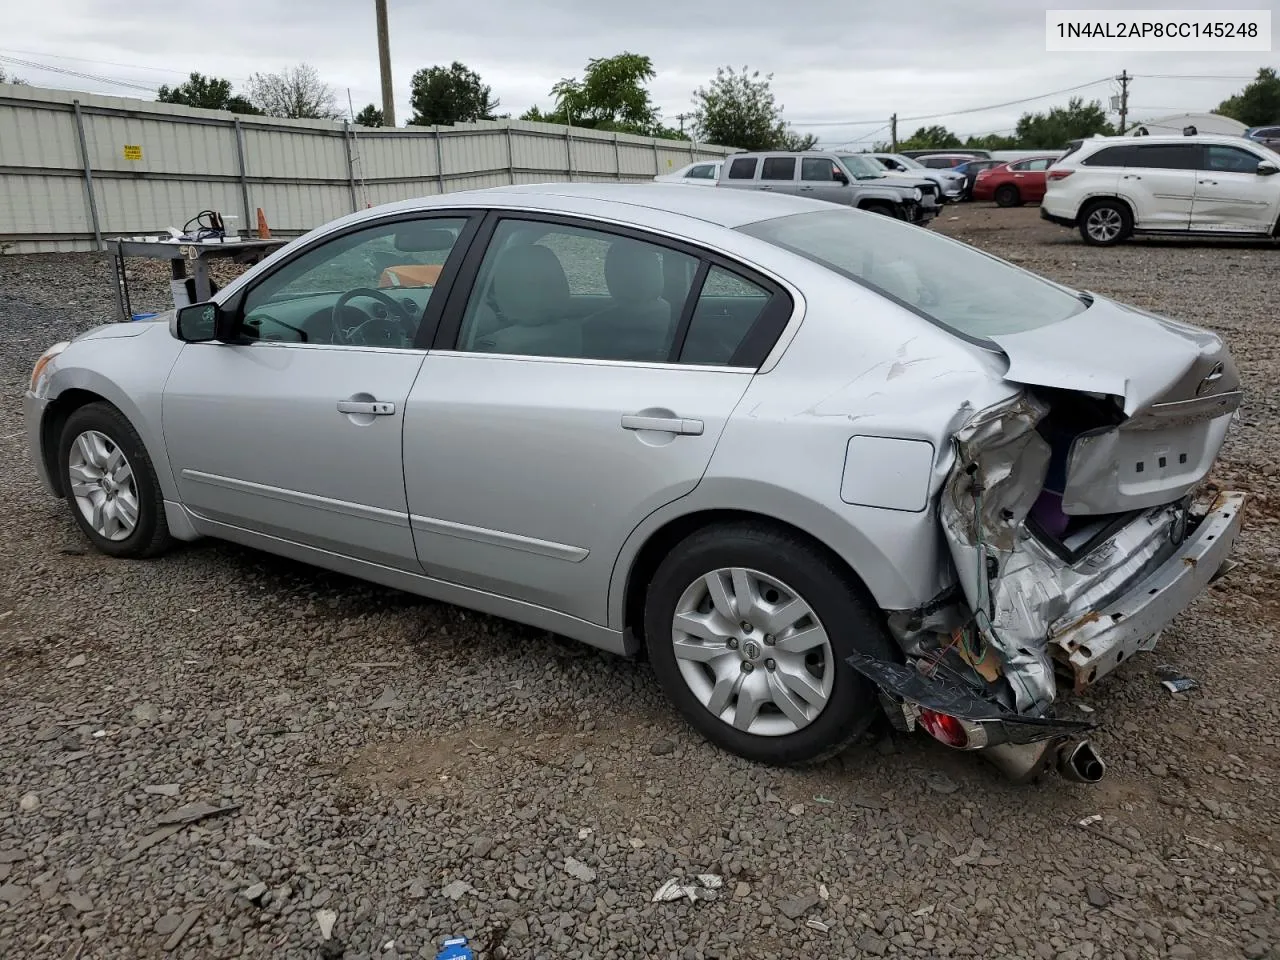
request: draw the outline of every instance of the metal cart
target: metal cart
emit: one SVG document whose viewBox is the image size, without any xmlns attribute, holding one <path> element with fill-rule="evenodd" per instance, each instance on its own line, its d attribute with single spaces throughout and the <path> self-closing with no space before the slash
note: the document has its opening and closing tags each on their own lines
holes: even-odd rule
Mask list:
<svg viewBox="0 0 1280 960">
<path fill-rule="evenodd" d="M 257 263 L 288 241 L 283 239 L 257 239 L 187 240 L 165 237 L 121 237 L 108 240 L 114 247 L 119 321 L 127 322 L 134 318 L 125 269 L 125 258 L 142 258 L 168 260 L 171 265 L 171 287 L 174 308 L 206 301 L 213 295 L 208 266 L 210 260 L 220 258 L 243 264 Z M 193 259 L 194 276 L 188 277 L 187 259 Z"/>
</svg>

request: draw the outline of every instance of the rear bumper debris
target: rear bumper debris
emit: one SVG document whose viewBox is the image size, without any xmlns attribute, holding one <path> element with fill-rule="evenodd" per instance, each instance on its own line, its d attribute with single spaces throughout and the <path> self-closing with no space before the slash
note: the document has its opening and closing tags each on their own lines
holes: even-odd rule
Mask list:
<svg viewBox="0 0 1280 960">
<path fill-rule="evenodd" d="M 1064 664 L 1074 677 L 1074 689 L 1078 694 L 1135 653 L 1153 648 L 1159 632 L 1196 598 L 1228 564 L 1228 556 L 1241 529 L 1241 518 L 1245 494 L 1225 491 L 1217 496 L 1197 528 L 1161 566 L 1132 585 L 1124 594 L 1110 604 L 1082 615 L 1059 621 L 1050 628 L 1051 653 L 1058 662 Z"/>
</svg>

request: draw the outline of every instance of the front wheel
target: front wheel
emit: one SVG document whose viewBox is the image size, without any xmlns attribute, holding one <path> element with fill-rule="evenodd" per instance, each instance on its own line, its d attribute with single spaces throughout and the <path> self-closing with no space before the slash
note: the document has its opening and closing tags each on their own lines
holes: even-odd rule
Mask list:
<svg viewBox="0 0 1280 960">
<path fill-rule="evenodd" d="M 69 416 L 60 437 L 59 461 L 64 488 L 75 522 L 99 551 L 112 556 L 127 558 L 151 557 L 163 551 L 170 542 L 162 495 L 152 464 L 140 437 L 124 415 L 108 402 L 97 402 L 79 408 Z"/>
<path fill-rule="evenodd" d="M 868 728 L 881 710 L 876 690 L 844 660 L 855 651 L 882 658 L 897 658 L 874 610 L 827 554 L 790 532 L 762 524 L 746 523 L 702 529 L 677 546 L 659 566 L 647 591 L 644 622 L 649 657 L 663 689 L 687 720 L 712 743 L 749 760 L 783 766 L 817 761 L 837 753 Z"/>
<path fill-rule="evenodd" d="M 899 217 L 891 205 L 884 203 L 870 203 L 861 209 L 867 212 L 897 218 Z"/>
<path fill-rule="evenodd" d="M 1084 209 L 1080 214 L 1079 229 L 1083 240 L 1090 245 L 1110 246 L 1127 240 L 1132 231 L 1132 217 L 1127 206 L 1122 202 L 1108 199 L 1094 202 Z"/>
</svg>

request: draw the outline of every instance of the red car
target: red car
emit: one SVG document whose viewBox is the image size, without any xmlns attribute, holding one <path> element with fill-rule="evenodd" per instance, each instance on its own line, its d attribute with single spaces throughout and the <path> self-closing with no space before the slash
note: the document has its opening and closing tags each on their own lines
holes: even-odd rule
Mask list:
<svg viewBox="0 0 1280 960">
<path fill-rule="evenodd" d="M 999 206 L 1006 207 L 1041 201 L 1045 193 L 1046 171 L 1059 154 L 1025 158 L 978 172 L 972 191 L 972 199 L 976 201 L 995 201 Z"/>
</svg>

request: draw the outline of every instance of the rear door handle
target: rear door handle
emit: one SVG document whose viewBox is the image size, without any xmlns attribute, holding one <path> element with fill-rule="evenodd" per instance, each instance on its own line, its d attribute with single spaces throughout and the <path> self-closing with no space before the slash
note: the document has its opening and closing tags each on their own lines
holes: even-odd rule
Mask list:
<svg viewBox="0 0 1280 960">
<path fill-rule="evenodd" d="M 378 416 L 387 416 L 395 414 L 395 404 L 387 401 L 364 401 L 342 400 L 337 402 L 337 411 L 344 414 L 360 414 Z"/>
<path fill-rule="evenodd" d="M 1198 180 L 1199 184 L 1204 185 L 1217 185 L 1217 180 Z"/>
<path fill-rule="evenodd" d="M 694 419 L 653 417 L 634 415 L 622 415 L 621 420 L 621 425 L 624 429 L 637 431 L 646 430 L 696 436 L 701 435 L 705 429 L 703 421 Z"/>
<path fill-rule="evenodd" d="M 1138 175 L 1124 175 L 1121 179 L 1133 179 L 1140 180 L 1142 176 Z"/>
</svg>

